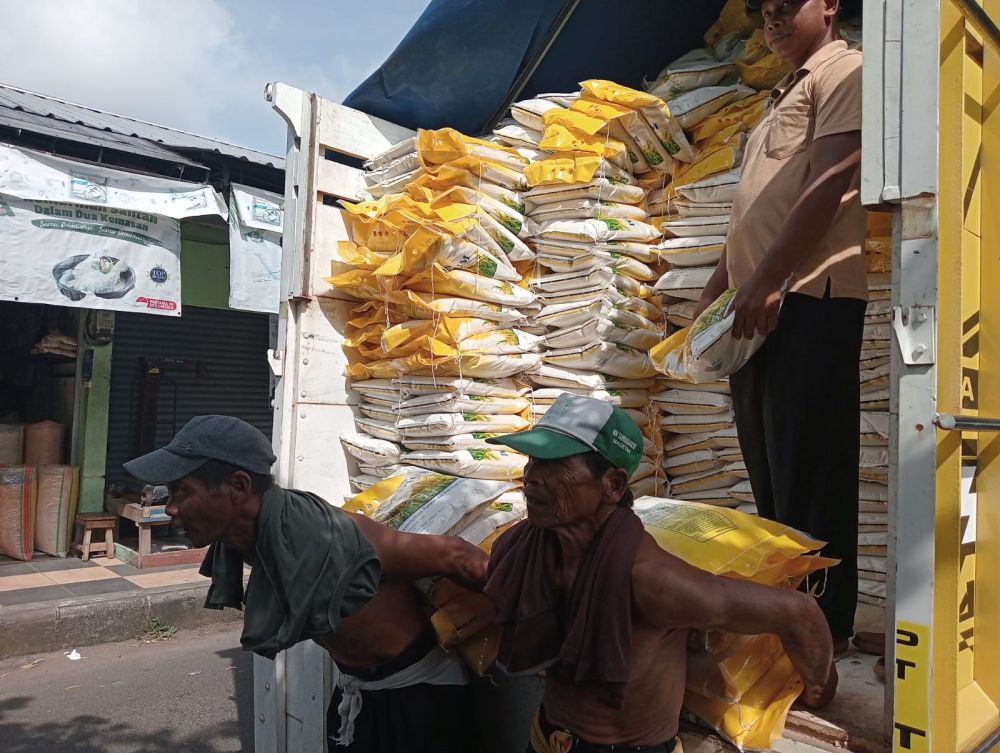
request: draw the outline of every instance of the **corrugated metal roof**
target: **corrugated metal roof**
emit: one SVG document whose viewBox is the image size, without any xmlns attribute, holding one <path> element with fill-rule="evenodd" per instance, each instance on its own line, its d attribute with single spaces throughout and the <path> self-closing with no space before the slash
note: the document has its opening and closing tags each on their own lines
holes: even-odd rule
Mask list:
<svg viewBox="0 0 1000 753">
<path fill-rule="evenodd" d="M 3 122 L 3 109 L 28 113 L 90 129 L 139 138 L 174 151 L 194 155 L 198 153 L 212 153 L 243 160 L 262 166 L 284 169 L 284 162 L 282 158 L 255 150 L 230 144 L 213 139 L 72 103 L 14 87 L 0 84 L 0 122 Z"/>
</svg>

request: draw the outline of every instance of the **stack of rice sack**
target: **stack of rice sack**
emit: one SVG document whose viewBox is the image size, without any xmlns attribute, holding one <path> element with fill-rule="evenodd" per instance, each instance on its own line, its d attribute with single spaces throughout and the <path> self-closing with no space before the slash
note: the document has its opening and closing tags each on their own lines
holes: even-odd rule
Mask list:
<svg viewBox="0 0 1000 753">
<path fill-rule="evenodd" d="M 649 193 L 648 208 L 666 237 L 657 248 L 667 268 L 654 287 L 663 297 L 665 317 L 671 330 L 692 325 L 696 305 L 722 254 L 747 134 L 763 114 L 767 95 L 743 84 L 737 62 L 750 40 L 736 38 L 727 43 L 693 51 L 668 65 L 653 82 L 646 82 L 651 94 L 664 98 L 672 119 L 683 128 L 695 156 L 691 162 L 674 162 L 671 182 Z M 669 492 L 672 497 L 754 510 L 747 472 L 738 444 L 727 380 L 701 384 L 667 380 L 661 383 L 663 390 L 654 395 L 654 403 L 663 413 L 665 458 L 663 464 L 670 481 Z"/>
<path fill-rule="evenodd" d="M 880 606 L 885 605 L 888 532 L 888 491 L 889 457 L 888 439 L 890 384 L 891 276 L 892 251 L 891 236 L 891 214 L 869 213 L 865 251 L 869 285 L 869 295 L 860 365 L 862 423 L 861 428 L 859 511 L 859 601 Z"/>
<path fill-rule="evenodd" d="M 655 373 L 646 351 L 663 337 L 664 319 L 651 285 L 659 273 L 656 244 L 661 232 L 646 220 L 644 175 L 659 183 L 668 172 L 676 146 L 671 137 L 659 137 L 671 128 L 657 99 L 608 81 L 584 81 L 579 95 L 557 95 L 558 101 L 540 98 L 514 104 L 511 116 L 537 139 L 538 156 L 525 170 L 529 188 L 524 195 L 527 217 L 535 229 L 536 269 L 529 283 L 541 306 L 533 321 L 546 334 L 541 366 L 532 373 L 532 417 L 539 418 L 564 391 L 609 400 L 629 412 L 647 436 L 647 457 L 631 480 L 635 494 L 659 493 L 663 477 L 659 467 L 659 430 L 648 406 Z"/>
<path fill-rule="evenodd" d="M 469 478 L 515 480 L 521 477 L 526 457 L 485 443 L 488 437 L 529 427 L 527 390 L 512 379 L 539 365 L 542 339 L 522 329 L 537 303 L 524 278 L 535 254 L 523 240 L 532 230 L 522 212 L 526 159 L 510 148 L 465 136 L 451 129 L 423 132 L 369 164 L 380 179 L 370 184 L 379 199 L 358 203 L 344 202 L 345 218 L 353 240 L 340 243 L 336 272 L 328 281 L 341 295 L 358 300 L 345 344 L 353 390 L 360 394 L 356 432 L 345 435 L 342 442 L 360 466 L 352 481 L 359 490 L 413 467 Z"/>
</svg>

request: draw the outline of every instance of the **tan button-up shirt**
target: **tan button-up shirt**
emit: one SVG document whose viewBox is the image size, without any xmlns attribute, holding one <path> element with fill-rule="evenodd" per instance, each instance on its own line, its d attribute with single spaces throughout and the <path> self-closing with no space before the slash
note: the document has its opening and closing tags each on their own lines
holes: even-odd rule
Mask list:
<svg viewBox="0 0 1000 753">
<path fill-rule="evenodd" d="M 770 107 L 748 139 L 740 182 L 734 199 L 727 242 L 727 269 L 731 286 L 738 287 L 746 283 L 771 246 L 804 189 L 810 168 L 809 147 L 820 137 L 861 130 L 862 104 L 861 93 L 862 53 L 848 49 L 844 41 L 834 41 L 815 53 L 802 67 L 785 78 L 773 89 Z M 793 273 L 788 290 L 823 298 L 829 281 L 831 297 L 868 298 L 863 251 L 867 215 L 860 202 L 860 167 L 842 200 L 829 229 L 812 250 L 800 260 Z"/>
</svg>

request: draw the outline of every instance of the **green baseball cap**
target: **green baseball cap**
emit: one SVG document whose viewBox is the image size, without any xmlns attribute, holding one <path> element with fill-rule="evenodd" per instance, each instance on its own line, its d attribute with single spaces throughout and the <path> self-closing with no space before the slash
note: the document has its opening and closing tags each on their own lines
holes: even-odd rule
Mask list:
<svg viewBox="0 0 1000 753">
<path fill-rule="evenodd" d="M 614 466 L 626 470 L 630 476 L 636 471 L 643 456 L 644 438 L 638 426 L 626 412 L 602 400 L 570 393 L 562 393 L 534 427 L 525 431 L 487 439 L 487 443 L 504 445 L 534 458 L 545 459 L 557 459 L 594 451 L 598 453 Z"/>
</svg>

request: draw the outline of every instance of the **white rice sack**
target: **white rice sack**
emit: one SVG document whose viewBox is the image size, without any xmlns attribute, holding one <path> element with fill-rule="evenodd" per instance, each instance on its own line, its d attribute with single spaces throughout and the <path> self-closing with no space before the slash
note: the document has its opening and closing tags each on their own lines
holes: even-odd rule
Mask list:
<svg viewBox="0 0 1000 753">
<path fill-rule="evenodd" d="M 529 388 L 508 378 L 500 379 L 472 379 L 413 375 L 405 374 L 393 380 L 393 384 L 398 386 L 402 400 L 424 394 L 449 393 L 455 395 L 484 396 L 502 398 L 521 398 L 529 392 Z"/>
<path fill-rule="evenodd" d="M 755 502 L 751 485 L 750 480 L 742 480 L 729 489 L 729 495 L 732 499 L 747 503 L 751 503 Z"/>
<path fill-rule="evenodd" d="M 889 451 L 887 447 L 862 447 L 860 450 L 859 463 L 859 467 L 863 468 L 882 467 L 887 467 L 889 464 Z"/>
<path fill-rule="evenodd" d="M 589 302 L 594 301 L 605 295 L 611 295 L 612 289 L 610 285 L 596 285 L 588 287 L 550 292 L 540 292 L 536 294 L 543 307 L 543 312 L 547 306 L 581 302 Z M 541 323 L 536 316 L 536 323 Z"/>
<path fill-rule="evenodd" d="M 362 433 L 348 432 L 341 435 L 341 440 L 348 452 L 362 464 L 375 467 L 394 465 L 400 463 L 400 449 L 397 444 Z"/>
<path fill-rule="evenodd" d="M 664 445 L 664 453 L 668 456 L 682 454 L 709 449 L 714 449 L 712 439 L 714 435 L 710 432 L 700 432 L 696 433 L 673 434 L 666 439 Z"/>
<path fill-rule="evenodd" d="M 395 493 L 392 502 L 398 501 L 385 523 L 403 532 L 423 534 L 445 534 L 463 521 L 471 519 L 477 511 L 484 508 L 499 495 L 509 490 L 513 484 L 505 480 L 468 479 L 441 474 L 423 469 L 412 468 L 407 475 L 433 473 L 434 477 L 417 477 L 413 486 L 405 494 Z M 423 488 L 429 484 L 434 489 L 441 486 L 440 491 L 421 505 L 419 501 L 428 494 Z M 378 513 L 383 511 L 379 506 Z"/>
<path fill-rule="evenodd" d="M 728 380 L 721 380 L 714 382 L 706 382 L 697 385 L 689 382 L 667 378 L 659 379 L 659 384 L 664 388 L 668 389 L 691 390 L 705 392 L 711 392 L 723 395 L 731 395 L 731 389 Z"/>
<path fill-rule="evenodd" d="M 700 236 L 665 239 L 655 246 L 662 260 L 667 262 L 672 266 L 694 267 L 715 265 L 719 260 L 725 247 L 725 236 Z"/>
<path fill-rule="evenodd" d="M 486 439 L 502 435 L 488 432 L 477 432 L 464 434 L 430 437 L 405 437 L 402 444 L 407 450 L 416 451 L 426 451 L 442 453 L 447 453 L 465 450 L 496 449 L 487 443 Z"/>
<path fill-rule="evenodd" d="M 738 506 L 739 502 L 730 497 L 726 487 L 696 491 L 688 491 L 684 492 L 683 497 L 684 501 L 696 502 L 720 507 L 733 508 Z"/>
<path fill-rule="evenodd" d="M 365 401 L 359 404 L 358 409 L 363 417 L 383 423 L 394 424 L 397 417 L 395 413 L 394 406 L 381 405 Z"/>
<path fill-rule="evenodd" d="M 355 416 L 355 425 L 364 433 L 381 440 L 398 443 L 402 437 L 396 429 L 394 419 L 392 422 L 379 420 L 363 416 Z"/>
<path fill-rule="evenodd" d="M 644 456 L 641 460 L 639 465 L 636 470 L 629 479 L 629 485 L 656 474 L 657 470 L 656 464 Z"/>
<path fill-rule="evenodd" d="M 699 217 L 725 215 L 731 214 L 732 208 L 732 202 L 722 202 L 700 203 L 677 199 L 673 202 L 673 206 L 677 213 L 681 218 L 690 217 Z"/>
<path fill-rule="evenodd" d="M 684 217 L 660 223 L 660 229 L 665 233 L 674 237 L 724 236 L 728 233 L 730 215 L 717 215 L 715 216 Z"/>
<path fill-rule="evenodd" d="M 659 261 L 659 253 L 654 245 L 644 242 L 616 241 L 596 244 L 585 240 L 577 241 L 562 239 L 536 239 L 535 244 L 536 250 L 553 255 L 575 258 L 583 256 L 589 256 L 593 251 L 605 254 L 630 256 L 639 261 L 646 263 L 651 263 Z"/>
<path fill-rule="evenodd" d="M 431 413 L 484 413 L 494 415 L 516 415 L 529 408 L 529 401 L 524 397 L 509 398 L 474 395 L 470 396 L 439 393 L 414 397 L 400 403 L 396 409 L 398 416 L 421 415 Z"/>
<path fill-rule="evenodd" d="M 635 498 L 646 496 L 657 496 L 663 487 L 664 481 L 658 474 L 654 474 L 634 482 L 630 482 L 629 487 L 632 491 Z"/>
<path fill-rule="evenodd" d="M 384 466 L 372 466 L 359 463 L 359 470 L 361 474 L 374 477 L 380 479 L 390 478 L 400 473 L 405 472 L 405 467 L 399 464 Z"/>
<path fill-rule="evenodd" d="M 543 338 L 517 329 L 507 328 L 471 336 L 460 341 L 457 346 L 459 353 L 483 354 L 487 355 L 494 354 L 500 355 L 532 353 L 538 351 L 543 343 Z"/>
<path fill-rule="evenodd" d="M 510 113 L 512 118 L 527 129 L 543 132 L 545 127 L 543 116 L 548 110 L 559 108 L 559 105 L 549 100 L 539 99 L 530 99 L 514 103 L 511 107 Z"/>
<path fill-rule="evenodd" d="M 890 417 L 888 413 L 878 412 L 862 411 L 860 417 L 860 436 L 862 445 L 873 446 L 885 445 L 889 438 Z"/>
<path fill-rule="evenodd" d="M 404 462 L 418 467 L 467 478 L 507 480 L 521 478 L 528 457 L 519 453 L 506 451 L 499 448 L 460 450 L 452 452 L 418 451 L 406 453 L 403 457 Z"/>
<path fill-rule="evenodd" d="M 563 367 L 553 364 L 544 363 L 528 375 L 534 383 L 541 387 L 564 387 L 570 389 L 607 390 L 636 389 L 648 390 L 653 386 L 654 380 L 650 378 L 622 378 L 611 375 L 596 373 Z"/>
<path fill-rule="evenodd" d="M 744 458 L 741 449 L 737 447 L 738 448 L 724 448 L 716 450 L 717 456 L 726 463 L 737 463 L 744 462 Z"/>
<path fill-rule="evenodd" d="M 727 427 L 735 420 L 732 411 L 722 413 L 685 415 L 675 414 L 666 414 L 662 421 L 663 429 L 673 433 L 695 433 L 714 432 Z"/>
<path fill-rule="evenodd" d="M 862 393 L 860 403 L 862 410 L 888 410 L 890 401 L 891 390 L 888 387 L 884 388 Z"/>
<path fill-rule="evenodd" d="M 391 380 L 385 379 L 370 379 L 368 380 L 351 381 L 351 389 L 357 392 L 366 398 L 371 398 L 394 401 L 398 401 L 399 397 L 399 389 Z"/>
<path fill-rule="evenodd" d="M 636 409 L 622 409 L 636 424 L 640 429 L 644 429 L 650 425 L 650 417 L 645 411 Z M 531 406 L 530 413 L 532 421 L 536 421 L 542 417 L 552 406 L 549 404 L 540 404 L 536 403 Z"/>
<path fill-rule="evenodd" d="M 614 279 L 614 271 L 606 267 L 597 267 L 595 268 L 567 273 L 544 275 L 534 278 L 529 283 L 529 288 L 536 291 L 547 293 L 551 292 L 572 291 L 583 289 L 591 289 L 597 286 L 604 287 L 611 285 Z"/>
<path fill-rule="evenodd" d="M 727 463 L 724 467 L 725 471 L 741 479 L 749 480 L 749 474 L 745 462 L 741 461 Z"/>
<path fill-rule="evenodd" d="M 727 76 L 735 72 L 735 64 L 726 60 L 717 60 L 709 50 L 695 50 L 676 60 L 663 69 L 654 82 L 646 82 L 647 91 L 664 100 L 669 100 L 681 93 L 704 87 L 709 87 L 718 83 Z M 671 105 L 671 115 L 673 110 Z"/>
<path fill-rule="evenodd" d="M 727 171 L 711 175 L 705 178 L 682 185 L 677 185 L 675 189 L 678 196 L 693 202 L 709 203 L 714 202 L 732 202 L 741 176 L 741 168 L 737 167 Z"/>
<path fill-rule="evenodd" d="M 393 408 L 401 401 L 398 393 L 395 397 L 385 396 L 387 395 L 380 396 L 368 395 L 364 396 L 364 401 L 369 404 L 389 408 Z"/>
<path fill-rule="evenodd" d="M 382 166 L 368 170 L 363 174 L 367 185 L 373 185 L 386 182 L 402 175 L 410 175 L 422 167 L 419 155 L 414 151 L 382 165 Z"/>
<path fill-rule="evenodd" d="M 706 86 L 682 93 L 672 98 L 668 104 L 671 115 L 686 131 L 691 129 L 735 100 L 754 94 L 754 90 L 740 84 L 729 86 Z"/>
<path fill-rule="evenodd" d="M 624 378 L 641 379 L 653 376 L 656 372 L 646 353 L 623 345 L 598 340 L 581 347 L 553 350 L 542 355 L 543 362 L 565 368 L 595 371 Z"/>
<path fill-rule="evenodd" d="M 888 503 L 888 486 L 876 482 L 864 481 L 859 482 L 859 501 Z"/>
<path fill-rule="evenodd" d="M 535 186 L 523 194 L 527 213 L 530 214 L 551 204 L 577 200 L 594 200 L 602 202 L 615 202 L 635 205 L 641 203 L 645 197 L 645 192 L 641 186 L 617 183 L 605 178 L 597 178 L 589 183 L 583 184 L 563 184 Z"/>
<path fill-rule="evenodd" d="M 733 399 L 727 395 L 707 391 L 693 390 L 672 389 L 652 395 L 652 401 L 657 408 L 665 412 L 681 415 L 727 413 L 733 409 Z"/>
<path fill-rule="evenodd" d="M 654 287 L 655 291 L 674 298 L 679 298 L 691 301 L 697 301 L 701 299 L 702 292 L 714 273 L 716 267 L 679 267 L 670 270 L 661 277 Z"/>
<path fill-rule="evenodd" d="M 500 143 L 513 147 L 523 147 L 536 148 L 543 137 L 543 132 L 538 130 L 528 128 L 518 123 L 504 125 L 494 130 L 494 134 Z"/>
<path fill-rule="evenodd" d="M 603 219 L 612 218 L 644 221 L 648 216 L 646 210 L 636 205 L 592 199 L 577 199 L 552 203 L 543 205 L 531 211 L 533 222 L 542 223 L 564 219 L 579 219 L 596 218 Z"/>
<path fill-rule="evenodd" d="M 580 243 L 605 243 L 617 241 L 652 242 L 660 239 L 661 234 L 658 229 L 644 222 L 635 220 L 613 219 L 585 219 L 581 220 L 559 220 L 542 224 L 536 237 L 543 240 L 563 240 Z"/>
<path fill-rule="evenodd" d="M 397 429 L 403 436 L 405 442 L 407 437 L 440 436 L 457 434 L 483 432 L 494 433 L 512 433 L 526 429 L 529 425 L 526 420 L 516 415 L 490 415 L 471 413 L 441 413 L 402 417 L 397 420 Z"/>
<path fill-rule="evenodd" d="M 644 409 L 648 403 L 649 391 L 642 389 L 610 389 L 606 390 L 577 388 L 573 389 L 548 387 L 535 389 L 532 393 L 532 399 L 536 404 L 545 405 L 551 405 L 564 393 L 576 394 L 601 400 L 623 408 Z"/>
<path fill-rule="evenodd" d="M 625 326 L 614 318 L 597 318 L 581 324 L 551 332 L 546 337 L 546 343 L 549 348 L 560 349 L 580 347 L 596 340 L 603 340 L 613 343 L 619 343 L 635 349 L 646 351 L 662 339 L 660 329 L 644 329 Z"/>
<path fill-rule="evenodd" d="M 620 254 L 608 254 L 594 250 L 591 254 L 572 257 L 542 253 L 536 253 L 536 262 L 556 273 L 567 273 L 588 270 L 598 267 L 606 267 L 618 274 L 642 281 L 651 281 L 657 278 L 653 268 L 629 256 Z"/>
<path fill-rule="evenodd" d="M 521 491 L 505 493 L 478 511 L 476 515 L 464 525 L 451 530 L 449 533 L 477 546 L 504 525 L 522 519 L 526 516 L 526 505 Z"/>
<path fill-rule="evenodd" d="M 671 378 L 697 383 L 705 381 L 716 381 L 731 374 L 743 366 L 762 344 L 765 338 L 756 332 L 751 339 L 738 339 L 732 336 L 732 328 L 734 319 L 733 300 L 737 291 L 730 289 L 709 306 L 689 329 L 677 332 L 651 351 L 650 355 L 657 369 Z"/>
<path fill-rule="evenodd" d="M 670 496 L 684 498 L 687 493 L 709 490 L 724 489 L 728 490 L 741 479 L 724 468 L 717 468 L 709 470 L 697 472 L 671 479 L 669 483 Z"/>
<path fill-rule="evenodd" d="M 698 303 L 697 301 L 674 301 L 667 305 L 665 309 L 665 315 L 666 319 L 669 323 L 681 328 L 688 327 L 694 322 L 694 314 Z"/>
<path fill-rule="evenodd" d="M 365 161 L 363 164 L 364 170 L 373 170 L 378 169 L 400 158 L 412 153 L 416 153 L 416 137 L 409 137 L 391 147 L 385 151 Z"/>
<path fill-rule="evenodd" d="M 382 480 L 378 477 L 366 474 L 357 474 L 359 475 L 350 476 L 349 481 L 352 487 L 359 492 L 367 489 Z M 353 495 L 345 495 L 345 502 L 349 501 Z"/>
<path fill-rule="evenodd" d="M 737 429 L 734 423 L 727 426 L 714 432 L 711 438 L 711 445 L 712 449 L 736 448 L 740 448 Z"/>
<path fill-rule="evenodd" d="M 724 464 L 711 449 L 701 449 L 678 454 L 667 454 L 662 464 L 664 468 L 671 477 L 677 477 L 721 468 Z"/>
<path fill-rule="evenodd" d="M 566 92 L 544 93 L 537 94 L 535 98 L 553 102 L 561 107 L 568 108 L 580 95 L 580 90 L 573 92 Z"/>
<path fill-rule="evenodd" d="M 563 329 L 587 323 L 599 318 L 610 319 L 624 327 L 639 329 L 657 329 L 655 321 L 631 309 L 638 308 L 631 299 L 618 300 L 606 293 L 598 297 L 569 303 L 546 305 L 534 318 L 541 325 L 555 329 Z M 654 311 L 646 311 L 646 313 L 657 313 Z"/>
</svg>

